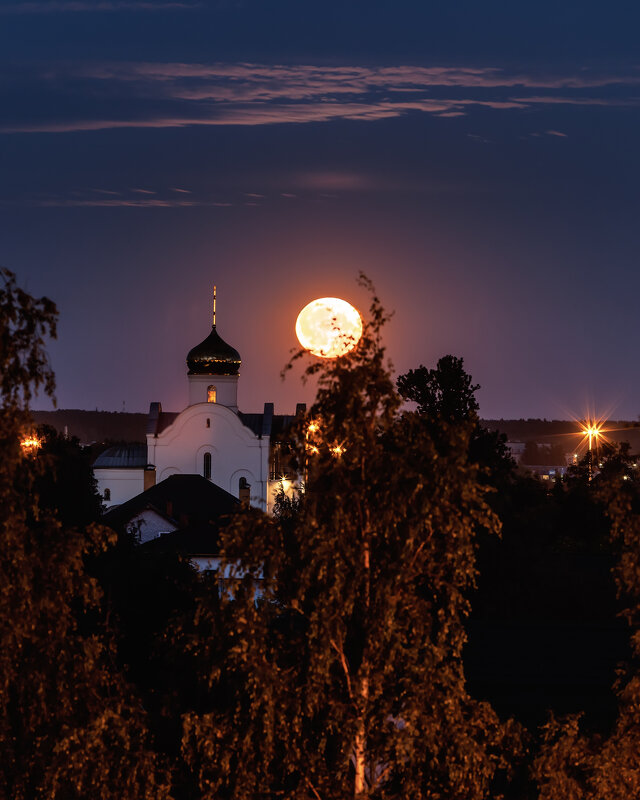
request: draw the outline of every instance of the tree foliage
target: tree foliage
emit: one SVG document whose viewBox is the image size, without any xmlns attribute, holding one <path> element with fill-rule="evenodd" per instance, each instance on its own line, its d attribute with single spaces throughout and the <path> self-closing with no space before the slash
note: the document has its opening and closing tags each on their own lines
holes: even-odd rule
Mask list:
<svg viewBox="0 0 640 800">
<path fill-rule="evenodd" d="M 0 461 L 0 751 L 0 798 L 15 800 L 30 798 L 159 798 L 168 796 L 166 773 L 149 747 L 144 712 L 119 671 L 113 668 L 114 655 L 110 635 L 102 616 L 100 588 L 85 568 L 86 557 L 106 550 L 114 535 L 103 526 L 65 527 L 50 504 L 41 502 L 40 492 L 46 485 L 47 460 L 25 453 L 20 443 L 29 422 L 27 403 L 40 386 L 51 395 L 55 386 L 44 348 L 44 335 L 55 335 L 56 309 L 50 299 L 35 300 L 16 286 L 14 275 L 3 270 L 4 284 L 0 289 L 0 444 L 3 452 Z"/>
<path fill-rule="evenodd" d="M 604 797 L 617 800 L 640 796 L 640 480 L 626 444 L 605 458 L 601 471 L 592 478 L 585 468 L 575 470 L 571 479 L 576 483 L 580 481 L 592 504 L 599 506 L 608 524 L 610 540 L 618 555 L 614 575 L 619 598 L 625 605 L 623 615 L 629 624 L 631 632 L 632 660 L 621 668 L 617 679 L 618 715 L 609 733 L 594 734 L 584 729 L 581 713 L 560 720 L 552 716 L 544 728 L 542 748 L 534 764 L 533 774 L 540 788 L 539 800 L 597 800 Z"/>
<path fill-rule="evenodd" d="M 499 796 L 498 783 L 510 770 L 506 750 L 518 751 L 515 726 L 501 724 L 489 706 L 473 701 L 466 692 L 461 653 L 466 638 L 463 623 L 469 609 L 467 596 L 475 580 L 474 538 L 477 527 L 498 531 L 499 523 L 487 505 L 476 467 L 467 457 L 472 425 L 447 418 L 437 436 L 419 413 L 399 413 L 401 402 L 387 364 L 381 333 L 388 317 L 374 294 L 361 343 L 349 355 L 328 362 L 314 361 L 306 371 L 319 377 L 317 399 L 294 434 L 299 470 L 304 476 L 304 493 L 295 503 L 281 494 L 279 518 L 271 520 L 252 512 L 224 534 L 222 575 L 227 588 L 217 601 L 201 605 L 197 615 L 199 631 L 189 644 L 202 665 L 202 689 L 208 693 L 209 710 L 186 716 L 183 752 L 203 797 L 380 798 L 458 798 L 468 800 Z M 224 640 L 223 667 L 217 660 Z"/>
<path fill-rule="evenodd" d="M 506 446 L 506 437 L 498 432 L 486 428 L 481 424 L 478 414 L 479 406 L 475 395 L 481 385 L 472 383 L 472 377 L 465 371 L 463 358 L 447 355 L 439 359 L 435 368 L 430 369 L 423 366 L 399 376 L 397 383 L 398 391 L 404 400 L 416 403 L 416 411 L 434 440 L 446 442 L 451 427 L 458 428 L 462 426 L 468 428 L 468 459 L 479 467 L 479 481 L 501 490 L 513 481 L 515 464 Z"/>
</svg>

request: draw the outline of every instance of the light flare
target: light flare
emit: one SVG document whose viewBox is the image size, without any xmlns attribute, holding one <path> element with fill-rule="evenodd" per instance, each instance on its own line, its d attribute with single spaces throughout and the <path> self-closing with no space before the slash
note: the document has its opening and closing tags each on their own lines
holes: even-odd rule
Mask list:
<svg viewBox="0 0 640 800">
<path fill-rule="evenodd" d="M 33 454 L 37 452 L 42 445 L 42 439 L 38 437 L 36 433 L 32 433 L 27 435 L 21 440 L 20 445 L 22 449 L 25 454 Z"/>
</svg>

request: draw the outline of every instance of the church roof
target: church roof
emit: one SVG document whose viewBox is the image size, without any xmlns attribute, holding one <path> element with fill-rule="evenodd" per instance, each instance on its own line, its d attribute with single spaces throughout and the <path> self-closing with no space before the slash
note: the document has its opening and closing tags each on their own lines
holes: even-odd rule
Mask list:
<svg viewBox="0 0 640 800">
<path fill-rule="evenodd" d="M 144 469 L 147 465 L 147 445 L 140 443 L 126 443 L 112 446 L 99 455 L 94 462 L 93 468 L 129 468 Z"/>
<path fill-rule="evenodd" d="M 276 439 L 283 435 L 296 417 L 305 412 L 306 408 L 305 404 L 298 404 L 295 415 L 286 415 L 274 414 L 274 403 L 265 403 L 263 413 L 250 413 L 238 412 L 237 415 L 242 424 L 258 437 L 269 436 Z M 151 402 L 147 426 L 147 433 L 157 436 L 174 422 L 179 415 L 178 412 L 163 412 L 160 402 Z"/>
<path fill-rule="evenodd" d="M 188 374 L 193 375 L 237 375 L 241 364 L 241 358 L 239 353 L 222 339 L 218 333 L 214 324 L 210 333 L 207 338 L 190 350 L 187 356 Z"/>
<path fill-rule="evenodd" d="M 265 404 L 265 406 L 271 406 L 271 414 L 267 408 L 265 413 L 250 413 L 238 412 L 238 416 L 244 425 L 248 428 L 257 436 L 266 436 L 277 437 L 283 433 L 291 424 L 295 418 L 294 415 L 285 415 L 273 414 L 273 404 Z"/>
</svg>

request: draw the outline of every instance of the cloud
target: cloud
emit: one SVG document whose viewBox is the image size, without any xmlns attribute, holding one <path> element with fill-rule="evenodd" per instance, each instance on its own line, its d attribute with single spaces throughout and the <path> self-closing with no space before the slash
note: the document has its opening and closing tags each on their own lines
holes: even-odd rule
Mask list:
<svg viewBox="0 0 640 800">
<path fill-rule="evenodd" d="M 324 172 L 303 173 L 295 177 L 294 182 L 302 188 L 307 189 L 325 191 L 352 191 L 365 190 L 372 187 L 372 181 L 369 176 L 357 173 L 341 172 L 334 172 L 322 171 Z"/>
<path fill-rule="evenodd" d="M 0 6 L 0 15 L 22 15 L 73 12 L 103 12 L 126 11 L 158 11 L 180 9 L 190 10 L 202 7 L 202 2 L 177 2 L 157 0 L 153 2 L 142 0 L 44 0 L 31 2 L 27 0 L 26 2 L 12 3 L 6 3 Z"/>
<path fill-rule="evenodd" d="M 567 138 L 567 134 L 559 131 L 553 130 L 548 130 L 544 132 L 548 135 L 558 137 Z"/>
<path fill-rule="evenodd" d="M 165 63 L 149 62 L 127 62 L 87 66 L 80 72 L 88 77 L 112 80 L 161 82 L 174 83 L 182 81 L 210 81 L 184 91 L 182 96 L 193 99 L 219 98 L 223 90 L 237 99 L 272 99 L 279 96 L 306 98 L 322 92 L 339 93 L 359 93 L 377 88 L 392 92 L 421 91 L 428 87 L 505 88 L 523 87 L 541 89 L 583 89 L 615 85 L 640 85 L 640 71 L 635 67 L 630 73 L 598 72 L 587 70 L 565 74 L 512 72 L 496 67 L 475 68 L 400 66 L 385 67 L 292 65 L 270 65 L 244 62 L 211 64 L 172 62 Z"/>
<path fill-rule="evenodd" d="M 637 106 L 640 100 L 631 93 L 640 85 L 640 70 L 598 72 L 587 70 L 564 74 L 511 72 L 494 67 L 479 68 L 394 66 L 388 67 L 295 65 L 275 65 L 248 63 L 124 63 L 61 65 L 29 78 L 36 94 L 44 85 L 48 100 L 44 108 L 89 108 L 96 96 L 111 96 L 119 113 L 109 114 L 110 103 L 102 103 L 96 115 L 15 119 L 0 125 L 0 133 L 60 133 L 132 128 L 164 128 L 231 125 L 244 126 L 330 122 L 334 120 L 376 121 L 414 114 L 427 114 L 442 118 L 462 117 L 483 108 L 495 111 L 515 111 L 542 105 Z M 37 114 L 38 102 L 31 103 Z M 61 101 L 54 104 L 57 92 Z"/>
<path fill-rule="evenodd" d="M 611 98 L 578 96 L 574 97 L 563 95 L 535 96 L 512 98 L 515 102 L 524 102 L 532 104 L 567 105 L 590 106 L 613 107 L 636 107 L 640 106 L 640 97 L 609 97 Z"/>
<path fill-rule="evenodd" d="M 83 207 L 118 208 L 123 207 L 132 208 L 169 208 L 192 207 L 229 207 L 235 204 L 229 202 L 190 200 L 184 200 L 176 198 L 169 199 L 145 198 L 128 199 L 124 198 L 112 199 L 105 198 L 91 199 L 73 199 L 54 198 L 32 201 L 29 205 L 41 207 Z"/>
</svg>

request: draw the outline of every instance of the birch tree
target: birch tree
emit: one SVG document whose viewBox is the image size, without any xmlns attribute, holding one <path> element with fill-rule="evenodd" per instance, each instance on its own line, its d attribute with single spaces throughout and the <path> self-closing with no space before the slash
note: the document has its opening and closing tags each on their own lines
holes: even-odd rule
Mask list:
<svg viewBox="0 0 640 800">
<path fill-rule="evenodd" d="M 223 536 L 224 569 L 235 576 L 218 598 L 198 609 L 198 634 L 190 644 L 201 659 L 200 681 L 210 693 L 210 711 L 186 715 L 182 750 L 203 798 L 383 798 L 454 798 L 468 800 L 500 796 L 499 784 L 509 775 L 509 756 L 520 748 L 515 725 L 502 725 L 488 704 L 475 702 L 466 693 L 462 657 L 469 592 L 475 581 L 474 536 L 479 526 L 497 533 L 500 524 L 488 508 L 475 466 L 467 459 L 470 425 L 448 425 L 436 441 L 418 414 L 400 412 L 400 403 L 381 338 L 388 318 L 374 294 L 360 345 L 341 359 L 313 362 L 306 371 L 319 377 L 317 399 L 292 436 L 304 490 L 293 499 L 282 493 L 276 520 L 250 511 Z M 206 652 L 225 650 L 222 666 Z"/>
</svg>

